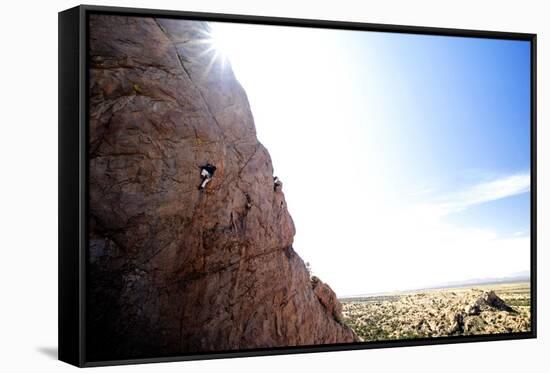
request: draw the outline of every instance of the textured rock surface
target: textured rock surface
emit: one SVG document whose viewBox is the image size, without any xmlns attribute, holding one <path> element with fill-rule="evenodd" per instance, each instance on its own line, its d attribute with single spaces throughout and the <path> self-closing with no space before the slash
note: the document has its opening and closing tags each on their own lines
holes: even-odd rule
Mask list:
<svg viewBox="0 0 550 373">
<path fill-rule="evenodd" d="M 325 308 L 336 320 L 340 321 L 343 319 L 342 314 L 343 307 L 336 295 L 332 290 L 328 284 L 322 282 L 319 278 L 313 276 L 311 282 L 314 293 L 320 302 Z"/>
<path fill-rule="evenodd" d="M 335 317 L 341 307 L 329 287 L 323 287 L 320 301 L 313 289 L 304 264 L 292 248 L 295 231 L 282 191 L 273 189 L 273 170 L 269 153 L 257 140 L 252 116 L 246 95 L 227 64 L 210 63 L 212 55 L 207 44 L 196 41 L 207 38 L 207 24 L 193 21 L 92 15 L 90 19 L 90 236 L 88 287 L 88 358 L 92 360 L 149 356 L 191 352 L 349 342 L 357 341 L 358 337 Z M 208 162 L 217 166 L 216 175 L 203 192 L 196 190 L 200 182 L 199 166 Z"/>
</svg>

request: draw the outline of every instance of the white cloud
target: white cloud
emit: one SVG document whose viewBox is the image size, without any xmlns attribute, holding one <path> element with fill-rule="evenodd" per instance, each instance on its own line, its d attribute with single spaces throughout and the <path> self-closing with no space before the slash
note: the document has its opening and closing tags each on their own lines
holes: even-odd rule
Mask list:
<svg viewBox="0 0 550 373">
<path fill-rule="evenodd" d="M 525 234 L 502 237 L 495 230 L 455 225 L 446 218 L 446 214 L 482 203 L 512 196 L 529 190 L 528 177 L 524 174 L 516 174 L 478 184 L 455 193 L 437 198 L 441 202 L 414 204 L 391 204 L 392 196 L 380 190 L 378 194 L 369 195 L 350 190 L 347 195 L 342 195 L 329 212 L 338 218 L 333 218 L 320 214 L 295 214 L 297 222 L 297 249 L 310 262 L 316 274 L 328 282 L 339 295 L 383 292 L 428 287 L 444 283 L 471 279 L 504 277 L 529 270 L 530 237 Z M 301 218 L 307 215 L 307 220 Z"/>
<path fill-rule="evenodd" d="M 529 172 L 523 172 L 480 183 L 463 191 L 457 193 L 443 198 L 441 203 L 436 204 L 443 214 L 447 214 L 461 211 L 471 206 L 517 195 L 522 193 L 529 192 L 530 188 L 530 176 Z"/>
</svg>

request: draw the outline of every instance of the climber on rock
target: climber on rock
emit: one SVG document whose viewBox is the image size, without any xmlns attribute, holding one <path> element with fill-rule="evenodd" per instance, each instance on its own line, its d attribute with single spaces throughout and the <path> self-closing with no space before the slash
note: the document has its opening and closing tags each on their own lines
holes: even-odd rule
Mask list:
<svg viewBox="0 0 550 373">
<path fill-rule="evenodd" d="M 277 190 L 282 188 L 282 183 L 278 177 L 276 176 L 274 176 L 273 179 L 274 187 L 274 191 L 278 191 Z"/>
<path fill-rule="evenodd" d="M 202 190 L 206 187 L 207 183 L 211 181 L 216 170 L 216 167 L 209 163 L 207 163 L 207 164 L 203 166 L 199 166 L 201 170 L 201 183 L 197 189 Z"/>
</svg>

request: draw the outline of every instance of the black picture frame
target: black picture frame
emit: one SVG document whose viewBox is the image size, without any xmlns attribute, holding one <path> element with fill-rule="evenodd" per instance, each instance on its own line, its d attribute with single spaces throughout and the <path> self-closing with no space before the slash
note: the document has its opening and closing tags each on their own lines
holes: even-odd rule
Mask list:
<svg viewBox="0 0 550 373">
<path fill-rule="evenodd" d="M 59 169 L 59 321 L 59 360 L 81 367 L 143 363 L 274 355 L 411 346 L 536 338 L 537 333 L 537 203 L 536 103 L 537 99 L 536 79 L 536 34 L 377 24 L 335 21 L 267 17 L 144 9 L 81 5 L 59 13 Z M 531 230 L 531 332 L 519 333 L 449 337 L 327 345 L 322 345 L 185 354 L 176 356 L 106 361 L 88 361 L 86 357 L 86 262 L 88 222 L 88 155 L 87 151 L 88 107 L 88 65 L 87 56 L 88 36 L 87 21 L 89 14 L 102 14 L 163 17 L 194 20 L 304 27 L 452 36 L 529 41 L 531 45 Z"/>
</svg>

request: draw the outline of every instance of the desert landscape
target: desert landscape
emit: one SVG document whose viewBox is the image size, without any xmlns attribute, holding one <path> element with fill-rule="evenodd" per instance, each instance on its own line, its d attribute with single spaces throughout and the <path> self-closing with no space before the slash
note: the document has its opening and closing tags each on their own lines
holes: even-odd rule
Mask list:
<svg viewBox="0 0 550 373">
<path fill-rule="evenodd" d="M 496 240 L 493 233 L 456 226 L 442 220 L 448 215 L 502 197 L 503 184 L 510 195 L 527 194 L 530 179 L 528 173 L 473 185 L 457 194 L 439 195 L 435 205 L 427 197 L 420 209 L 407 209 L 396 202 L 393 211 L 379 201 L 395 201 L 392 195 L 380 195 L 385 189 L 374 171 L 391 169 L 382 161 L 376 147 L 351 162 L 354 151 L 336 140 L 339 132 L 344 143 L 362 132 L 357 128 L 357 133 L 334 129 L 345 122 L 336 108 L 325 126 L 327 146 L 315 153 L 311 133 L 307 126 L 317 134 L 321 117 L 311 117 L 326 97 L 336 97 L 346 90 L 322 91 L 328 84 L 312 74 L 320 89 L 304 84 L 305 92 L 323 91 L 308 111 L 300 104 L 295 115 L 286 115 L 276 128 L 296 117 L 305 119 L 272 146 L 261 143 L 256 124 L 268 120 L 275 111 L 289 112 L 279 101 L 297 84 L 290 79 L 281 94 L 260 100 L 255 89 L 245 90 L 229 62 L 220 57 L 211 24 L 183 19 L 91 15 L 89 21 L 89 214 L 86 295 L 86 357 L 91 361 L 100 361 L 254 349 L 355 343 L 366 341 L 530 331 L 529 282 L 425 290 L 338 299 L 337 294 L 375 286 L 377 281 L 389 290 L 422 275 L 434 282 L 466 276 L 462 272 L 470 256 L 463 253 L 455 264 L 436 281 L 428 271 L 386 271 L 395 256 L 391 250 L 408 246 L 388 244 L 386 232 L 392 232 L 398 215 L 403 238 L 412 233 L 419 245 L 445 257 L 464 242 L 488 249 L 477 257 L 491 258 L 491 253 L 527 247 L 529 238 L 513 224 L 514 241 Z M 515 273 L 517 257 L 510 255 L 502 259 L 505 269 L 480 266 L 484 280 L 493 272 Z M 364 250 L 354 250 L 363 226 L 358 217 L 372 223 Z M 259 76 L 301 71 L 282 64 Z M 253 115 L 248 97 L 255 97 L 256 107 L 278 107 L 264 115 L 260 109 Z M 377 276 L 356 266 L 367 262 L 380 270 Z M 284 148 L 293 141 L 296 153 L 308 153 L 308 157 L 298 158 Z M 359 107 L 351 97 L 340 104 L 347 110 Z M 303 257 L 315 263 L 317 278 Z M 306 204 L 301 196 L 319 193 Z M 395 145 L 408 158 L 413 153 Z M 359 283 L 349 273 L 362 273 Z M 321 153 L 331 154 L 324 162 L 318 158 Z M 357 123 L 367 114 L 357 111 Z M 416 225 L 418 211 L 425 220 Z M 358 143 L 361 153 L 368 147 Z M 294 240 L 298 229 L 302 240 Z M 390 180 L 387 185 L 403 185 Z M 401 283 L 389 284 L 393 277 Z M 268 146 L 278 157 L 272 158 Z"/>
<path fill-rule="evenodd" d="M 422 290 L 418 291 L 339 299 L 343 305 L 343 321 L 355 331 L 364 342 L 372 341 L 453 336 L 525 332 L 530 331 L 530 287 L 528 282 L 488 284 L 476 286 Z"/>
</svg>

